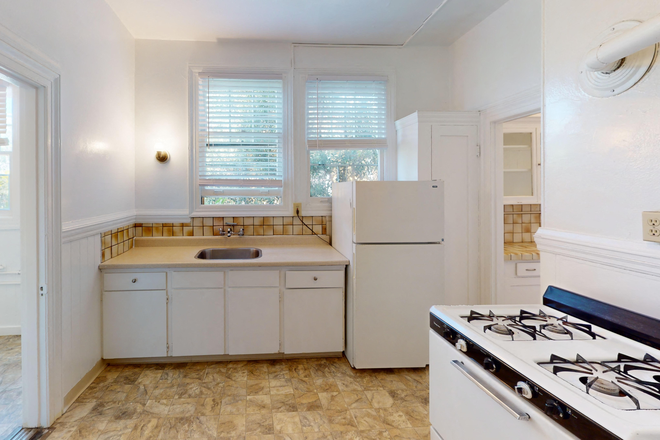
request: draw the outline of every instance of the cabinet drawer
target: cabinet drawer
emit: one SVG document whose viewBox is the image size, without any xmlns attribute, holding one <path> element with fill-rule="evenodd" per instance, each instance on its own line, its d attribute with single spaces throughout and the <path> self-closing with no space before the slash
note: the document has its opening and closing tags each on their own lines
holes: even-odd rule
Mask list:
<svg viewBox="0 0 660 440">
<path fill-rule="evenodd" d="M 197 272 L 193 271 L 187 272 L 173 272 L 171 275 L 171 287 L 176 289 L 185 288 L 183 289 L 198 288 L 224 288 L 224 272 Z"/>
<path fill-rule="evenodd" d="M 521 277 L 536 277 L 540 276 L 540 263 L 536 262 L 532 263 L 516 263 L 516 276 Z"/>
<path fill-rule="evenodd" d="M 155 290 L 166 289 L 166 273 L 106 273 L 104 276 L 104 291 L 119 291 L 142 290 Z"/>
<path fill-rule="evenodd" d="M 279 287 L 279 271 L 228 271 L 228 287 Z"/>
<path fill-rule="evenodd" d="M 339 287 L 343 287 L 345 282 L 344 275 L 344 271 L 286 271 L 286 288 L 318 288 Z"/>
</svg>

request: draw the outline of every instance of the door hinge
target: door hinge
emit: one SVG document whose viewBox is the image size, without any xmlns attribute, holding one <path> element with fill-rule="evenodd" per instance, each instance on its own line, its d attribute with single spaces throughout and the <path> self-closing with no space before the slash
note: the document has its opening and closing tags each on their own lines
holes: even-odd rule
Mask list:
<svg viewBox="0 0 660 440">
<path fill-rule="evenodd" d="M 166 296 L 166 304 L 169 304 L 169 296 Z"/>
<path fill-rule="evenodd" d="M 479 157 L 481 156 L 481 147 L 478 143 L 477 146 L 477 151 L 476 156 Z"/>
<path fill-rule="evenodd" d="M 168 344 L 166 344 L 166 354 L 169 355 L 170 347 L 170 345 Z"/>
<path fill-rule="evenodd" d="M 40 285 L 39 289 L 39 293 L 42 297 L 46 295 L 47 293 L 47 285 L 43 284 L 45 285 Z"/>
</svg>

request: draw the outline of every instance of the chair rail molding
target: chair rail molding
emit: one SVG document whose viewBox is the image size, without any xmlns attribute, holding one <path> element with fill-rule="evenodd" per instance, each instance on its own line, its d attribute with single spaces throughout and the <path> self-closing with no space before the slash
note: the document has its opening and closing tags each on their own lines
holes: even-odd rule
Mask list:
<svg viewBox="0 0 660 440">
<path fill-rule="evenodd" d="M 540 252 L 563 256 L 613 268 L 656 277 L 660 277 L 660 245 L 643 242 L 618 240 L 544 228 L 540 228 L 534 237 Z"/>
<path fill-rule="evenodd" d="M 135 222 L 136 214 L 135 210 L 113 213 L 66 222 L 62 226 L 62 232 L 63 242 L 66 243 L 97 234 L 126 225 L 126 224 Z"/>
</svg>

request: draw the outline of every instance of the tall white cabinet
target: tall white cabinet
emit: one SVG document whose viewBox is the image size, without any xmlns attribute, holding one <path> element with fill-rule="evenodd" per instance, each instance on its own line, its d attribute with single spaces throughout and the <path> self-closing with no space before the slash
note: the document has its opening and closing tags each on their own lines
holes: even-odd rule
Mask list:
<svg viewBox="0 0 660 440">
<path fill-rule="evenodd" d="M 445 195 L 445 258 L 444 289 L 447 304 L 474 304 L 479 302 L 478 227 L 479 173 L 479 130 L 480 118 L 478 112 L 417 112 L 396 121 L 397 137 L 397 164 L 398 180 L 443 180 Z"/>
</svg>

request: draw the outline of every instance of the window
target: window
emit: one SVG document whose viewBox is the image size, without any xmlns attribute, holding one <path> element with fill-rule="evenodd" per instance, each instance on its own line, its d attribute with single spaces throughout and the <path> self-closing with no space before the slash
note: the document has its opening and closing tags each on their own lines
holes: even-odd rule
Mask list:
<svg viewBox="0 0 660 440">
<path fill-rule="evenodd" d="M 16 165 L 12 163 L 13 146 L 12 137 L 12 88 L 4 84 L 0 83 L 0 215 L 8 216 L 14 206 L 12 202 L 13 197 L 12 190 L 12 183 L 16 183 L 16 178 L 12 179 L 12 167 Z"/>
<path fill-rule="evenodd" d="M 388 147 L 387 110 L 387 81 L 382 79 L 372 80 L 348 80 L 315 78 L 306 80 L 306 135 L 310 167 L 310 197 L 323 198 L 331 197 L 332 183 L 353 180 L 379 180 L 381 176 L 382 150 Z"/>
<path fill-rule="evenodd" d="M 198 79 L 197 155 L 197 173 L 201 205 L 281 205 L 283 201 L 284 147 L 284 83 L 282 75 L 277 76 L 244 78 L 199 74 Z"/>
</svg>

